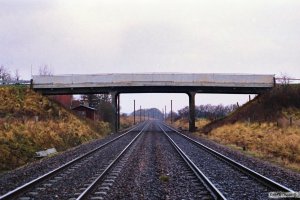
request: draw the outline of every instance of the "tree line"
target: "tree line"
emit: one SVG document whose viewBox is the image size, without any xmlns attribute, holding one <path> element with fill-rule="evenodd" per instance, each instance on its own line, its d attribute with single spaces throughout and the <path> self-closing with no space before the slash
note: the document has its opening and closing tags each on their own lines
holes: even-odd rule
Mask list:
<svg viewBox="0 0 300 200">
<path fill-rule="evenodd" d="M 212 120 L 213 120 L 225 117 L 226 116 L 237 109 L 239 107 L 235 104 L 233 104 L 225 106 L 221 104 L 217 105 L 214 105 L 209 104 L 205 105 L 195 106 L 195 117 L 198 118 L 206 118 Z M 175 120 L 179 118 L 188 118 L 189 114 L 189 107 L 187 106 L 179 110 L 178 109 L 178 114 L 177 116 L 175 112 L 173 115 Z"/>
</svg>

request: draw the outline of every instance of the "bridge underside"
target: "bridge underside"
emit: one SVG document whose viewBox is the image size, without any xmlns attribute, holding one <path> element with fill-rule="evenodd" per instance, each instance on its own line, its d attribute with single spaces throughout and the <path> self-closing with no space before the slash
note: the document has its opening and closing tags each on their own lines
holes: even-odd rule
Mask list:
<svg viewBox="0 0 300 200">
<path fill-rule="evenodd" d="M 200 86 L 201 87 L 193 86 L 132 86 L 130 87 L 80 87 L 72 88 L 74 87 L 62 88 L 34 88 L 34 90 L 41 93 L 45 95 L 51 95 L 74 94 L 92 94 L 109 93 L 113 91 L 116 91 L 120 93 L 186 93 L 192 91 L 198 93 L 208 93 L 231 94 L 257 94 L 261 93 L 270 88 L 270 87 L 220 87 L 212 86 L 214 87 Z"/>
<path fill-rule="evenodd" d="M 112 96 L 113 109 L 115 110 L 115 116 L 113 120 L 115 125 L 113 130 L 116 131 L 120 128 L 120 100 L 119 95 L 122 93 L 184 93 L 188 94 L 189 98 L 189 130 L 192 132 L 196 130 L 195 123 L 195 93 L 207 93 L 244 94 L 259 94 L 271 88 L 267 87 L 183 87 L 181 86 L 177 87 L 155 86 L 150 86 L 144 87 L 140 86 L 138 87 L 105 87 L 97 88 L 93 87 L 73 88 L 40 88 L 35 90 L 43 94 L 48 95 L 73 94 L 99 94 L 104 93 L 111 94 Z"/>
</svg>

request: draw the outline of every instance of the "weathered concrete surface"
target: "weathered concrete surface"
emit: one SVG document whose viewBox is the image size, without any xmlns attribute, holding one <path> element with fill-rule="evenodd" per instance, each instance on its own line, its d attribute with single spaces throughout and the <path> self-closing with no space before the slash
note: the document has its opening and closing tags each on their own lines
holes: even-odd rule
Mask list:
<svg viewBox="0 0 300 200">
<path fill-rule="evenodd" d="M 262 89 L 274 87 L 274 75 L 233 74 L 203 74 L 169 73 L 149 73 L 147 74 L 106 74 L 84 75 L 68 75 L 46 76 L 33 76 L 33 88 L 38 91 L 51 94 L 60 93 L 84 93 L 103 92 L 108 93 L 112 91 L 112 90 L 126 93 L 155 92 L 176 92 L 180 93 L 192 90 L 198 93 L 258 93 Z"/>
</svg>

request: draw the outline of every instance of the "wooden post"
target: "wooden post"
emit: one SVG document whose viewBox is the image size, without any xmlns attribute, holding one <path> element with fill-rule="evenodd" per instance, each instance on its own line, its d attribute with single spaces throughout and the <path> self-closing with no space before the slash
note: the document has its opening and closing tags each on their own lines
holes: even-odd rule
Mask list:
<svg viewBox="0 0 300 200">
<path fill-rule="evenodd" d="M 171 125 L 172 123 L 172 99 L 171 101 Z"/>
<path fill-rule="evenodd" d="M 141 108 L 141 104 L 140 107 L 140 123 L 141 121 L 141 111 L 142 113 Z"/>
<path fill-rule="evenodd" d="M 164 121 L 168 120 L 167 119 L 166 112 L 166 106 L 165 104 L 164 115 Z"/>
<path fill-rule="evenodd" d="M 134 126 L 136 124 L 135 117 L 135 99 L 134 102 Z"/>
</svg>

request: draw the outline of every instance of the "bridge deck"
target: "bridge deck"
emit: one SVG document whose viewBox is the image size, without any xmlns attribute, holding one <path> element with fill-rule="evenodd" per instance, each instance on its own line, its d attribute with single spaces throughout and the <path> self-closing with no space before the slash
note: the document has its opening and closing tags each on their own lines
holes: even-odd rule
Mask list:
<svg viewBox="0 0 300 200">
<path fill-rule="evenodd" d="M 264 90 L 274 86 L 274 75 L 233 74 L 196 74 L 162 73 L 149 73 L 145 74 L 106 74 L 84 75 L 69 75 L 47 76 L 33 76 L 33 88 L 45 94 L 60 94 L 103 93 L 107 93 L 112 91 L 116 91 L 124 93 L 145 93 L 150 92 L 179 93 L 191 91 L 202 93 L 259 93 Z"/>
</svg>

